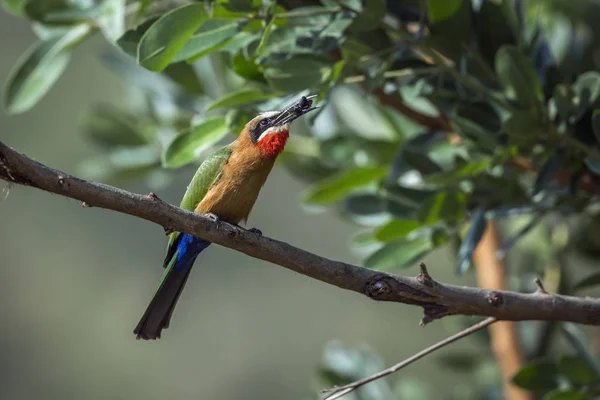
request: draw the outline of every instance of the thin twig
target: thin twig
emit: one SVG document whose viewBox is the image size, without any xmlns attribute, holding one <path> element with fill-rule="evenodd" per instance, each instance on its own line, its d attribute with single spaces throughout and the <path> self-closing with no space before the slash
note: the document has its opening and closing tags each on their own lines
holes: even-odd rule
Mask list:
<svg viewBox="0 0 600 400">
<path fill-rule="evenodd" d="M 394 373 L 433 352 L 460 339 L 470 335 L 492 324 L 498 320 L 495 318 L 488 318 L 472 326 L 433 345 L 391 367 L 381 371 L 371 376 L 354 382 L 349 384 L 322 391 L 325 393 L 332 393 L 324 400 L 331 400 L 338 399 L 347 394 L 370 382 L 377 380 Z"/>
<path fill-rule="evenodd" d="M 383 78 L 397 78 L 405 76 L 421 75 L 424 74 L 435 73 L 437 69 L 433 66 L 428 67 L 416 68 L 408 68 L 397 70 L 385 71 L 382 75 Z M 358 83 L 363 82 L 367 79 L 366 75 L 352 75 L 354 76 L 349 76 L 343 79 L 344 84 Z"/>
</svg>

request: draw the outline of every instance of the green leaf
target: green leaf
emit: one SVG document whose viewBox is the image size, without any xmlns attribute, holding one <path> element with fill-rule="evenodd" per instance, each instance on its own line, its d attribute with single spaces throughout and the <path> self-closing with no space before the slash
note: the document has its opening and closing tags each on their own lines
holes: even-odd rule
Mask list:
<svg viewBox="0 0 600 400">
<path fill-rule="evenodd" d="M 217 3 L 218 3 L 228 10 L 232 12 L 242 12 L 246 13 L 254 11 L 261 5 L 261 0 L 218 0 Z"/>
<path fill-rule="evenodd" d="M 366 139 L 368 144 L 380 140 L 390 142 L 394 142 L 398 140 L 399 136 L 390 122 L 377 106 L 371 102 L 365 101 L 364 94 L 344 86 L 340 87 L 338 86 L 331 96 L 331 103 L 340 122 L 357 136 Z M 388 144 L 387 148 L 394 148 Z"/>
<path fill-rule="evenodd" d="M 424 178 L 425 182 L 430 183 L 448 185 L 455 185 L 462 181 L 472 179 L 485 172 L 490 165 L 491 160 L 474 161 L 460 166 L 452 170 L 428 175 Z"/>
<path fill-rule="evenodd" d="M 145 33 L 157 20 L 157 18 L 153 18 L 145 21 L 131 29 L 128 30 L 119 38 L 116 41 L 117 46 L 124 52 L 135 59 L 137 59 L 137 54 L 139 43 L 141 39 Z"/>
<path fill-rule="evenodd" d="M 260 56 L 256 58 L 258 63 L 264 64 L 272 58 L 277 60 L 286 59 L 293 55 L 303 54 L 307 55 L 315 53 L 312 47 L 314 40 L 313 34 L 309 28 L 303 27 L 298 28 L 287 26 L 289 27 L 279 27 L 271 31 L 268 37 L 264 40 L 262 50 Z M 309 43 L 303 43 L 303 39 L 307 39 Z"/>
<path fill-rule="evenodd" d="M 456 270 L 458 275 L 464 274 L 472 263 L 472 256 L 486 229 L 487 223 L 484 210 L 479 209 L 471 216 L 470 225 L 465 238 L 462 243 L 458 253 L 458 261 Z"/>
<path fill-rule="evenodd" d="M 507 96 L 511 99 L 516 100 L 523 108 L 528 109 L 536 107 L 544 102 L 544 95 L 542 86 L 531 60 L 515 46 L 511 45 L 505 45 L 498 50 L 495 61 L 496 71 Z"/>
<path fill-rule="evenodd" d="M 329 23 L 327 25 L 319 34 L 320 38 L 324 41 L 331 38 L 338 39 L 342 39 L 346 30 L 351 26 L 356 26 L 353 24 L 362 23 L 356 19 L 354 21 L 351 19 L 336 18 L 336 19 Z M 372 2 L 377 4 L 380 0 Z M 370 29 L 373 29 L 374 25 L 371 25 Z"/>
<path fill-rule="evenodd" d="M 248 23 L 248 20 L 226 20 L 208 19 L 202 25 L 198 31 L 193 34 L 174 58 L 174 61 L 191 60 L 195 60 L 212 52 L 221 51 L 226 44 L 235 39 L 237 33 L 241 31 Z"/>
<path fill-rule="evenodd" d="M 224 137 L 229 131 L 224 117 L 219 116 L 207 119 L 177 136 L 166 149 L 164 157 L 164 166 L 171 168 L 180 167 L 195 160 L 197 154 L 214 144 Z"/>
<path fill-rule="evenodd" d="M 278 91 L 289 92 L 296 92 L 317 86 L 321 82 L 325 81 L 331 72 L 331 64 L 325 62 L 314 58 L 304 57 L 296 57 L 275 65 L 267 67 L 264 71 L 264 75 L 271 88 Z"/>
<path fill-rule="evenodd" d="M 272 31 L 274 24 L 275 19 L 272 18 L 265 28 L 260 41 L 256 49 L 255 54 L 256 55 L 260 55 L 263 51 L 268 41 Z"/>
<path fill-rule="evenodd" d="M 139 0 L 138 4 L 140 5 L 136 14 L 136 20 L 139 20 L 143 15 L 146 9 L 149 5 L 151 0 Z"/>
<path fill-rule="evenodd" d="M 375 245 L 378 243 L 372 231 L 362 231 L 353 236 L 351 241 L 354 246 L 359 247 L 365 247 Z"/>
<path fill-rule="evenodd" d="M 574 291 L 583 289 L 595 286 L 600 285 L 600 273 L 594 273 L 584 278 L 576 284 L 574 285 L 573 289 Z"/>
<path fill-rule="evenodd" d="M 546 394 L 543 398 L 543 400 L 591 400 L 595 398 L 594 394 L 586 393 L 582 393 L 575 390 L 567 389 L 556 389 Z"/>
<path fill-rule="evenodd" d="M 386 270 L 409 267 L 419 260 L 425 255 L 432 250 L 433 246 L 430 237 L 418 237 L 408 240 L 408 239 L 390 242 L 367 258 L 364 263 L 367 268 L 382 270 Z"/>
<path fill-rule="evenodd" d="M 393 219 L 386 224 L 375 231 L 375 236 L 379 241 L 384 242 L 388 242 L 393 240 L 402 239 L 404 238 L 412 232 L 422 227 L 423 226 L 422 222 L 417 220 L 403 219 Z"/>
<path fill-rule="evenodd" d="M 558 112 L 563 121 L 569 121 L 571 117 L 575 114 L 577 107 L 575 103 L 575 92 L 571 86 L 564 84 L 559 84 L 554 87 L 553 98 Z"/>
<path fill-rule="evenodd" d="M 429 19 L 431 23 L 437 23 L 443 21 L 452 17 L 459 10 L 461 6 L 462 0 L 427 0 L 427 11 Z"/>
<path fill-rule="evenodd" d="M 15 114 L 25 112 L 31 108 L 45 95 L 60 76 L 66 67 L 70 58 L 70 49 L 77 44 L 90 33 L 90 27 L 86 24 L 75 26 L 62 36 L 49 39 L 36 44 L 21 58 L 11 72 L 5 85 L 4 100 L 4 106 L 8 113 Z"/>
<path fill-rule="evenodd" d="M 209 111 L 221 108 L 227 108 L 239 106 L 245 104 L 257 102 L 276 97 L 281 95 L 281 93 L 266 93 L 259 89 L 240 89 L 240 90 L 230 93 L 208 105 L 206 111 Z"/>
<path fill-rule="evenodd" d="M 429 189 L 416 189 L 394 185 L 386 186 L 386 195 L 390 200 L 415 209 L 419 209 L 425 201 L 431 198 L 437 192 Z"/>
<path fill-rule="evenodd" d="M 337 202 L 347 195 L 357 189 L 362 188 L 379 180 L 384 177 L 387 172 L 385 168 L 379 167 L 364 167 L 346 170 L 340 174 L 335 175 L 320 181 L 310 187 L 304 196 L 304 202 L 309 204 L 320 205 L 331 205 Z"/>
<path fill-rule="evenodd" d="M 583 116 L 591 106 L 595 104 L 600 94 L 600 73 L 595 71 L 588 71 L 578 76 L 577 80 L 573 83 L 573 88 L 577 96 L 577 110 L 571 122 L 575 122 Z"/>
<path fill-rule="evenodd" d="M 204 87 L 196 72 L 194 66 L 183 62 L 173 63 L 163 70 L 162 74 L 170 78 L 174 82 L 178 84 L 180 89 L 184 92 L 191 95 L 196 95 L 204 93 Z"/>
<path fill-rule="evenodd" d="M 344 208 L 351 214 L 357 216 L 369 216 L 383 213 L 386 211 L 385 200 L 375 194 L 367 193 L 365 194 L 359 194 L 347 196 L 344 200 Z"/>
<path fill-rule="evenodd" d="M 558 370 L 559 374 L 565 377 L 575 386 L 585 386 L 599 381 L 599 378 L 593 369 L 588 365 L 586 361 L 579 357 L 573 356 L 562 356 L 558 362 Z"/>
<path fill-rule="evenodd" d="M 525 389 L 536 391 L 542 391 L 556 388 L 558 384 L 557 377 L 557 369 L 555 364 L 549 361 L 543 360 L 538 360 L 529 363 L 518 372 L 512 379 L 513 383 Z"/>
<path fill-rule="evenodd" d="M 450 117 L 452 126 L 461 136 L 474 142 L 483 150 L 489 153 L 493 153 L 497 149 L 496 126 L 494 122 L 498 119 L 496 115 L 491 113 L 485 108 L 474 105 L 458 104 Z"/>
<path fill-rule="evenodd" d="M 510 144 L 525 144 L 535 142 L 537 139 L 537 132 L 541 130 L 536 114 L 531 110 L 521 111 L 516 109 L 503 123 L 502 130 L 509 135 Z"/>
<path fill-rule="evenodd" d="M 258 81 L 265 82 L 262 72 L 261 68 L 252 60 L 248 59 L 244 56 L 242 52 L 239 52 L 232 57 L 232 68 L 235 73 L 240 76 L 248 80 L 253 80 Z"/>
<path fill-rule="evenodd" d="M 377 28 L 385 15 L 387 10 L 385 0 L 371 0 L 363 2 L 364 6 L 361 12 L 357 14 L 353 21 L 348 21 L 340 20 L 341 26 L 348 25 L 348 22 L 352 22 L 349 30 L 353 32 L 369 31 Z M 342 31 L 346 28 L 343 26 Z M 444 1 L 451 1 L 449 0 L 441 0 Z M 461 0 L 458 0 L 460 4 Z"/>
<path fill-rule="evenodd" d="M 110 105 L 102 105 L 94 108 L 87 114 L 84 123 L 84 130 L 95 143 L 104 147 L 112 148 L 118 146 L 138 146 L 146 144 L 145 138 L 140 134 L 135 117 L 125 112 L 121 109 Z"/>
<path fill-rule="evenodd" d="M 426 200 L 422 205 L 419 212 L 419 218 L 424 224 L 429 225 L 442 221 L 461 221 L 464 217 L 466 202 L 466 194 L 459 192 L 442 191 Z"/>
<path fill-rule="evenodd" d="M 104 0 L 102 4 L 102 9 L 101 14 L 98 20 L 101 30 L 104 35 L 109 41 L 114 42 L 122 36 L 125 31 L 125 12 L 126 0 Z"/>
<path fill-rule="evenodd" d="M 251 5 L 249 1 L 243 4 L 244 0 L 239 4 L 235 4 L 238 0 L 230 1 L 232 0 L 217 0 L 214 5 L 212 12 L 212 17 L 219 19 L 238 19 L 246 17 L 250 13 L 256 10 L 260 5 L 260 0 L 253 0 Z"/>
<path fill-rule="evenodd" d="M 254 32 L 250 32 L 242 31 L 233 37 L 229 40 L 225 42 L 219 47 L 219 51 L 224 52 L 235 53 L 245 49 L 253 43 L 258 41 L 260 37 L 259 33 Z"/>
<path fill-rule="evenodd" d="M 21 16 L 24 12 L 24 7 L 27 0 L 2 0 L 2 5 L 6 11 L 12 14 Z"/>
<path fill-rule="evenodd" d="M 90 5 L 89 1 L 81 0 L 27 0 L 24 5 L 24 11 L 30 19 L 41 22 L 45 24 L 56 24 L 61 25 L 66 24 L 70 25 L 75 23 L 89 21 L 99 16 L 104 6 L 103 4 L 94 4 Z"/>
<path fill-rule="evenodd" d="M 163 70 L 173 59 L 177 54 L 185 45 L 188 40 L 203 23 L 208 17 L 203 4 L 197 3 L 192 3 L 177 8 L 161 16 L 145 33 L 141 39 L 139 44 L 137 57 L 138 63 L 150 70 L 157 71 Z"/>
<path fill-rule="evenodd" d="M 480 7 L 477 12 L 473 6 L 473 22 L 476 27 L 476 31 L 478 46 L 478 50 L 487 64 L 493 65 L 495 55 L 499 48 L 503 45 L 517 42 L 517 38 L 521 36 L 520 33 L 519 20 L 517 16 L 518 8 L 505 1 L 498 2 L 492 1 L 479 2 Z"/>
<path fill-rule="evenodd" d="M 425 153 L 425 149 L 416 149 L 408 146 L 403 149 L 402 156 L 402 160 L 409 166 L 417 170 L 423 175 L 436 174 L 441 172 L 442 168 L 435 162 Z"/>
</svg>

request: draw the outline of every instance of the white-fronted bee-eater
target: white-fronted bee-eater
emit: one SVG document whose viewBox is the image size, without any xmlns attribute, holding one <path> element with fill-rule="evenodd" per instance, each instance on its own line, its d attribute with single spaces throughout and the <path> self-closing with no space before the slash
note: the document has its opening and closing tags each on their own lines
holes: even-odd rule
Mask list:
<svg viewBox="0 0 600 400">
<path fill-rule="evenodd" d="M 238 224 L 246 221 L 271 170 L 277 157 L 283 150 L 289 135 L 290 124 L 299 117 L 317 108 L 312 106 L 314 96 L 307 96 L 282 110 L 262 113 L 249 121 L 235 141 L 210 155 L 199 167 L 188 187 L 180 204 L 181 208 L 201 214 L 207 214 L 216 219 L 233 224 Z M 168 327 L 175 307 L 198 255 L 209 246 L 210 242 L 187 233 L 173 232 L 169 238 L 164 265 L 165 271 L 158 287 L 147 309 L 134 331 L 138 339 L 155 339 L 160 338 L 162 330 Z"/>
</svg>

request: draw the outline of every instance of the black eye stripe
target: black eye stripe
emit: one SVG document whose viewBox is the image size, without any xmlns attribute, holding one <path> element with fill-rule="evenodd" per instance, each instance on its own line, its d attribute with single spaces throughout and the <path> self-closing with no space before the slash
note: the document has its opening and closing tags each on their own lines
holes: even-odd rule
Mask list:
<svg viewBox="0 0 600 400">
<path fill-rule="evenodd" d="M 253 143 L 257 143 L 259 138 L 261 134 L 269 128 L 271 127 L 271 119 L 267 117 L 258 122 L 255 126 L 250 132 L 250 136 L 251 140 Z M 262 123 L 265 122 L 266 120 L 266 123 Z"/>
</svg>

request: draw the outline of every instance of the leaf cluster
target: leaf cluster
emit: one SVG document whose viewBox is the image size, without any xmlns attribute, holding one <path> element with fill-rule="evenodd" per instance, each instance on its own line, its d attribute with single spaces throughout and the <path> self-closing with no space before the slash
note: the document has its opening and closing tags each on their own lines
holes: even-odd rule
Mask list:
<svg viewBox="0 0 600 400">
<path fill-rule="evenodd" d="M 600 4 L 593 0 L 386 0 L 222 0 L 200 1 L 166 0 L 0 0 L 6 10 L 29 21 L 38 39 L 13 68 L 3 91 L 5 109 L 12 114 L 27 112 L 44 97 L 68 66 L 73 51 L 96 34 L 112 45 L 100 58 L 104 65 L 122 78 L 130 90 L 120 104 L 99 104 L 84 117 L 83 131 L 99 148 L 98 156 L 81 164 L 86 177 L 101 180 L 143 179 L 152 189 L 168 185 L 172 169 L 195 163 L 232 135 L 238 134 L 245 123 L 257 113 L 278 108 L 301 95 L 316 93 L 322 109 L 297 124 L 281 160 L 291 173 L 308 183 L 302 202 L 312 209 L 334 208 L 361 227 L 352 241 L 365 257 L 365 266 L 385 270 L 412 266 L 435 248 L 454 248 L 457 274 L 466 273 L 489 220 L 504 223 L 509 236 L 496 256 L 514 255 L 517 266 L 511 273 L 520 289 L 530 290 L 531 277 L 545 273 L 554 291 L 596 293 L 600 273 L 566 268 L 566 256 L 575 253 L 594 265 L 600 253 L 600 213 L 596 205 L 600 187 L 600 78 L 597 49 L 600 45 Z M 527 389 L 543 391 L 547 399 L 578 399 L 597 394 L 596 380 L 586 379 L 581 352 L 577 359 L 565 358 L 528 365 L 514 380 Z M 339 364 L 324 367 L 326 376 L 340 380 Z M 332 350 L 335 359 L 364 357 Z M 447 363 L 457 368 L 467 362 L 455 358 Z M 360 375 L 347 369 L 344 380 Z M 548 326 L 535 332 L 549 332 Z"/>
</svg>

